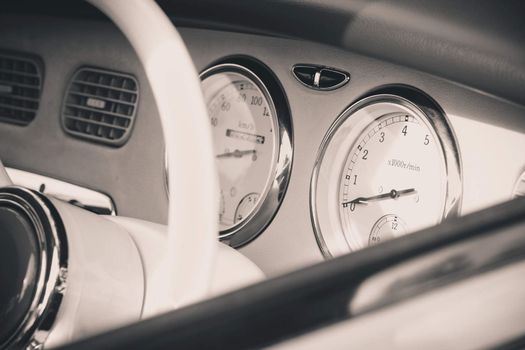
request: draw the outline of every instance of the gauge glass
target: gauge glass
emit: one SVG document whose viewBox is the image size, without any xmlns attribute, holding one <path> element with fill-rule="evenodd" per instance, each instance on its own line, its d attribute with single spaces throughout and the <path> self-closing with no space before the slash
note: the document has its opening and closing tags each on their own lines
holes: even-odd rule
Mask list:
<svg viewBox="0 0 525 350">
<path fill-rule="evenodd" d="M 321 146 L 312 175 L 311 192 L 311 205 L 313 224 L 317 240 L 323 254 L 328 257 L 339 255 L 373 245 L 438 224 L 446 217 L 458 213 L 461 196 L 461 173 L 458 148 L 452 130 L 440 108 L 427 99 L 417 98 L 424 106 L 402 97 L 388 94 L 380 94 L 365 98 L 351 106 L 340 115 L 329 130 Z"/>
<path fill-rule="evenodd" d="M 204 78 L 202 84 L 212 129 L 215 154 L 221 188 L 219 220 L 221 234 L 231 232 L 248 221 L 257 211 L 269 190 L 275 170 L 278 146 L 278 125 L 274 106 L 269 94 L 262 82 L 248 70 L 236 68 L 216 72 Z"/>
<path fill-rule="evenodd" d="M 361 133 L 349 151 L 341 173 L 339 190 L 340 216 L 343 230 L 350 246 L 357 249 L 367 246 L 372 242 L 376 243 L 436 224 L 441 220 L 446 190 L 446 177 L 441 146 L 431 126 L 423 119 L 415 115 L 394 113 L 382 116 L 370 123 Z M 376 223 L 382 223 L 381 227 L 377 227 Z"/>
</svg>

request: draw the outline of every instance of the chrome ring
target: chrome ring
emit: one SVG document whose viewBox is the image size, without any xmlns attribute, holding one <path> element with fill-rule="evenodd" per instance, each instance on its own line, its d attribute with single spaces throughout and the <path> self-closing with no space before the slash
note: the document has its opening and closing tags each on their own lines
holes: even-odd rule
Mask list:
<svg viewBox="0 0 525 350">
<path fill-rule="evenodd" d="M 13 186 L 0 189 L 0 205 L 6 205 L 16 208 L 26 215 L 33 227 L 37 236 L 36 241 L 38 245 L 38 265 L 36 290 L 32 298 L 29 311 L 14 333 L 4 343 L 0 344 L 0 348 L 22 348 L 35 349 L 40 348 L 47 338 L 52 327 L 66 288 L 68 256 L 68 246 L 64 226 L 57 211 L 48 199 L 36 192 L 17 186 Z"/>
<path fill-rule="evenodd" d="M 275 77 L 261 77 L 269 75 L 266 69 L 260 64 L 244 58 L 231 58 L 217 63 L 206 69 L 200 75 L 201 81 L 214 74 L 222 72 L 236 72 L 246 76 L 255 82 L 268 101 L 273 114 L 276 118 L 276 127 L 279 131 L 276 163 L 272 172 L 271 177 L 257 206 L 245 220 L 229 229 L 219 232 L 220 241 L 236 248 L 248 243 L 260 234 L 269 224 L 276 214 L 284 198 L 290 177 L 293 157 L 293 144 L 292 123 L 288 104 L 285 95 Z M 169 171 L 169 167 L 165 153 L 165 180 Z M 165 184 L 166 193 L 170 193 L 166 180 Z"/>
<path fill-rule="evenodd" d="M 239 224 L 221 232 L 219 236 L 222 241 L 234 247 L 238 247 L 247 243 L 256 237 L 265 229 L 275 216 L 284 198 L 291 172 L 293 152 L 292 139 L 292 125 L 288 106 L 284 94 L 278 87 L 274 77 L 263 78 L 268 74 L 260 65 L 245 59 L 238 60 L 234 58 L 223 63 L 216 64 L 202 72 L 200 76 L 201 80 L 218 73 L 225 72 L 235 72 L 243 75 L 255 82 L 267 100 L 275 118 L 276 127 L 279 132 L 277 136 L 278 147 L 276 151 L 277 161 L 272 171 L 270 178 L 258 204 L 248 217 Z"/>
<path fill-rule="evenodd" d="M 428 121 L 436 134 L 443 152 L 447 182 L 444 207 L 442 216 L 442 220 L 459 215 L 461 207 L 462 193 L 462 170 L 459 149 L 454 133 L 445 114 L 437 104 L 426 97 L 421 101 L 423 97 L 420 92 L 414 92 L 411 88 L 405 87 L 392 88 L 392 90 L 386 88 L 379 92 L 363 98 L 346 108 L 336 119 L 326 134 L 320 146 L 312 173 L 310 185 L 310 216 L 316 240 L 320 250 L 325 258 L 330 258 L 347 253 L 351 250 L 341 243 L 341 239 L 336 232 L 325 232 L 321 229 L 322 221 L 326 222 L 325 218 L 320 217 L 317 205 L 318 180 L 321 167 L 327 149 L 336 131 L 358 110 L 372 106 L 379 103 L 392 103 L 409 109 Z"/>
</svg>

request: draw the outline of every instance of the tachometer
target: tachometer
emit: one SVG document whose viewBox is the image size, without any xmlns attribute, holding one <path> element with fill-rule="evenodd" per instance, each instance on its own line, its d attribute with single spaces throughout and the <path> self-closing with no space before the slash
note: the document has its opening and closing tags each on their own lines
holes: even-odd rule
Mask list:
<svg viewBox="0 0 525 350">
<path fill-rule="evenodd" d="M 325 255 L 333 255 L 366 247 L 437 224 L 446 216 L 458 210 L 461 191 L 460 165 L 454 136 L 443 114 L 437 108 L 429 108 L 430 102 L 419 105 L 399 96 L 389 95 L 374 95 L 353 105 L 340 116 L 325 138 L 312 179 L 312 215 L 318 240 Z"/>
<path fill-rule="evenodd" d="M 258 234 L 271 219 L 276 211 L 287 183 L 291 157 L 291 144 L 289 136 L 289 117 L 280 104 L 275 101 L 269 89 L 261 77 L 250 69 L 237 64 L 226 63 L 215 66 L 201 74 L 203 91 L 211 123 L 221 190 L 219 221 L 221 238 L 229 240 L 232 245 L 238 245 Z M 283 99 L 277 90 L 278 97 Z"/>
</svg>

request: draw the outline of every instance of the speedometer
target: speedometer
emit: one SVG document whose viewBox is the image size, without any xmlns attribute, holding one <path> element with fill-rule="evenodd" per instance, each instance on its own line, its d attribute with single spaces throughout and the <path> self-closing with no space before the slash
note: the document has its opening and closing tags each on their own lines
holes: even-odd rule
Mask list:
<svg viewBox="0 0 525 350">
<path fill-rule="evenodd" d="M 262 69 L 258 74 L 253 70 L 239 64 L 225 63 L 214 66 L 201 74 L 203 93 L 207 105 L 213 136 L 216 161 L 219 172 L 220 188 L 220 209 L 218 214 L 221 238 L 235 247 L 256 236 L 272 218 L 278 207 L 286 188 L 291 161 L 290 122 L 283 96 L 274 80 L 265 75 Z"/>
<path fill-rule="evenodd" d="M 323 143 L 312 179 L 311 206 L 318 241 L 325 255 L 337 255 L 346 251 L 353 251 L 438 224 L 446 217 L 458 211 L 461 192 L 460 164 L 457 147 L 452 131 L 444 115 L 437 106 L 433 107 L 433 102 L 422 97 L 418 100 L 419 104 L 399 96 L 382 94 L 366 98 L 353 105 L 340 116 L 330 130 Z"/>
</svg>

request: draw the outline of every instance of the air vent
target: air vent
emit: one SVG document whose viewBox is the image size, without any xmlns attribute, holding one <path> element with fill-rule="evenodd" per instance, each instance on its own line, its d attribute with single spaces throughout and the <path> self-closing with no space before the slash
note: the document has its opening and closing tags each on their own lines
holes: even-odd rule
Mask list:
<svg viewBox="0 0 525 350">
<path fill-rule="evenodd" d="M 64 101 L 62 122 L 66 132 L 75 136 L 115 146 L 122 146 L 130 136 L 135 117 L 138 98 L 138 84 L 136 79 L 130 75 L 92 68 L 81 68 L 74 75 L 71 81 Z"/>
<path fill-rule="evenodd" d="M 39 106 L 39 101 L 41 93 L 42 77 L 40 66 L 35 60 L 23 56 L 0 53 L 0 121 L 10 123 L 27 126 L 35 117 Z"/>
</svg>

